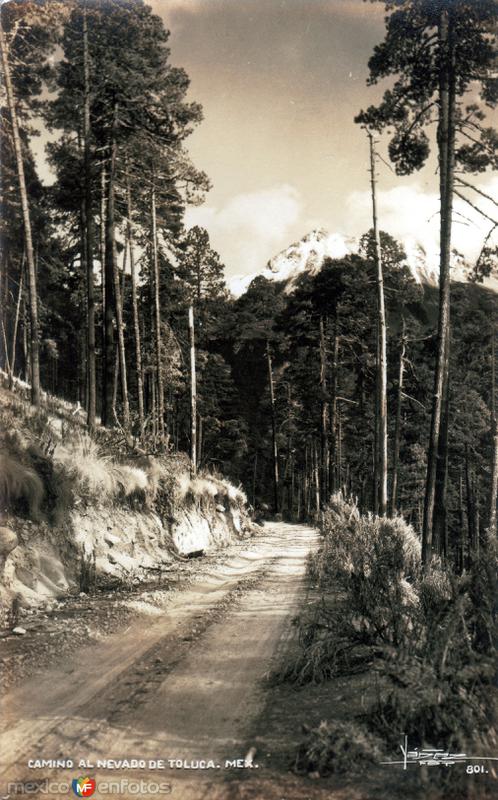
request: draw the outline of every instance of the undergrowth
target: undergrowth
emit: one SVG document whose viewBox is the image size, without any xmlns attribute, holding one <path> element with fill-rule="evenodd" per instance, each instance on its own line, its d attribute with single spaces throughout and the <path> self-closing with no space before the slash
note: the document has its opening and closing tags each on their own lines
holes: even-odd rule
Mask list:
<svg viewBox="0 0 498 800">
<path fill-rule="evenodd" d="M 92 437 L 85 429 L 79 413 L 67 403 L 50 397 L 41 409 L 36 409 L 24 398 L 0 387 L 0 508 L 33 520 L 61 524 L 69 512 L 77 506 L 111 507 L 124 505 L 139 510 L 156 512 L 168 522 L 174 521 L 178 514 L 190 508 L 202 510 L 243 510 L 247 501 L 244 493 L 217 474 L 202 472 L 195 478 L 190 477 L 190 461 L 184 453 L 145 454 L 123 441 L 123 437 L 100 427 Z"/>
<path fill-rule="evenodd" d="M 341 771 L 348 758 L 357 761 L 376 751 L 378 739 L 391 751 L 398 749 L 402 734 L 421 747 L 444 747 L 461 753 L 471 741 L 474 751 L 477 743 L 483 750 L 497 748 L 493 716 L 493 685 L 496 673 L 493 633 L 494 578 L 497 564 L 495 546 L 487 541 L 469 573 L 457 577 L 435 560 L 429 575 L 422 571 L 419 540 L 412 528 L 399 517 L 388 519 L 360 514 L 356 506 L 335 495 L 323 517 L 321 547 L 310 559 L 308 568 L 315 598 L 299 618 L 297 655 L 274 676 L 275 681 L 290 681 L 300 685 L 369 670 L 375 672 L 378 696 L 354 723 L 361 725 L 361 736 L 352 737 L 363 745 L 360 753 L 344 754 L 341 743 L 344 738 L 341 726 L 328 720 L 309 732 L 299 748 L 295 766 L 298 771 L 319 772 Z M 431 771 L 431 778 L 448 785 L 463 773 L 439 769 Z"/>
</svg>

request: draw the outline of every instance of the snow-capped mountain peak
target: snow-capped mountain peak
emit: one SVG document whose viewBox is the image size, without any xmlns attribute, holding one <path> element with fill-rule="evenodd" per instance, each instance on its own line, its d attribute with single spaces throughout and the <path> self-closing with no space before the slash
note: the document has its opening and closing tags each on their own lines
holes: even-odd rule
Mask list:
<svg viewBox="0 0 498 800">
<path fill-rule="evenodd" d="M 244 293 L 255 277 L 261 276 L 271 281 L 285 283 L 285 293 L 290 292 L 298 276 L 305 272 L 316 274 L 320 269 L 325 258 L 329 257 L 335 259 L 358 252 L 360 239 L 345 236 L 339 233 L 331 233 L 323 228 L 317 228 L 270 259 L 263 271 L 243 276 L 234 276 L 229 283 L 230 292 L 237 297 Z M 406 261 L 417 283 L 422 283 L 436 285 L 438 281 L 438 264 L 439 254 L 435 252 L 428 253 L 415 239 L 406 239 L 402 244 L 406 254 Z M 465 280 L 465 265 L 460 257 L 453 257 L 452 277 L 456 280 Z"/>
</svg>

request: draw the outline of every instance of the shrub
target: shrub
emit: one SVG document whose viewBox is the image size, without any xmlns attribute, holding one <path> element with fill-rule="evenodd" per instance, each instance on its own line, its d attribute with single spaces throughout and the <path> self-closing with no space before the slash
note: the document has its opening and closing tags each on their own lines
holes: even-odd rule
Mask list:
<svg viewBox="0 0 498 800">
<path fill-rule="evenodd" d="M 309 561 L 309 573 L 321 596 L 299 619 L 299 649 L 295 659 L 276 677 L 297 682 L 322 681 L 342 672 L 349 672 L 375 665 L 380 695 L 362 719 L 371 732 L 396 748 L 402 731 L 422 746 L 445 746 L 459 751 L 476 739 L 491 750 L 494 736 L 490 696 L 495 675 L 493 600 L 496 596 L 496 550 L 494 542 L 483 540 L 481 554 L 465 576 L 454 576 L 435 558 L 430 574 L 422 574 L 420 562 L 420 542 L 411 528 L 400 518 L 388 519 L 359 515 L 355 506 L 335 496 L 323 516 L 321 548 Z M 321 723 L 299 747 L 296 764 L 301 769 L 320 772 L 339 769 L 344 755 L 340 736 L 328 723 Z M 451 781 L 450 771 L 431 772 L 431 781 Z"/>
<path fill-rule="evenodd" d="M 381 754 L 381 750 L 374 738 L 366 735 L 364 731 L 355 723 L 331 723 L 323 720 L 317 727 L 307 732 L 305 737 L 298 749 L 293 767 L 298 774 L 318 773 L 322 776 L 326 776 L 332 773 L 349 773 L 363 770 L 371 764 L 379 761 Z"/>
</svg>

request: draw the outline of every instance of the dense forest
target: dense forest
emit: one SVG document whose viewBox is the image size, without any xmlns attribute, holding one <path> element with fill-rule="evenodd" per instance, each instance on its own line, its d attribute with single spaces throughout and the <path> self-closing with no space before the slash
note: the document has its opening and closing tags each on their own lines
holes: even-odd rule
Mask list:
<svg viewBox="0 0 498 800">
<path fill-rule="evenodd" d="M 491 234 L 498 223 L 489 217 L 490 233 L 475 264 L 468 264 L 469 283 L 450 283 L 452 198 L 456 193 L 478 208 L 480 195 L 471 178 L 497 166 L 498 136 L 486 123 L 484 112 L 496 103 L 495 51 L 489 35 L 498 15 L 494 2 L 414 2 L 398 13 L 390 2 L 386 37 L 370 60 L 371 83 L 389 75 L 396 79 L 379 106 L 360 113 L 357 119 L 370 136 L 373 216 L 354 256 L 325 260 L 319 271 L 305 273 L 291 286 L 259 277 L 238 300 L 228 293 L 222 263 L 205 229 L 184 227 L 185 207 L 202 201 L 211 184 L 188 157 L 188 137 L 202 121 L 202 108 L 189 98 L 189 76 L 170 62 L 167 30 L 142 0 L 15 2 L 2 5 L 1 43 L 3 80 L 0 294 L 2 303 L 1 359 L 7 382 L 27 381 L 34 405 L 48 392 L 82 405 L 90 432 L 101 424 L 122 433 L 122 447 L 149 453 L 179 450 L 192 454 L 192 468 L 216 470 L 243 484 L 252 505 L 290 520 L 307 520 L 321 511 L 334 491 L 357 497 L 361 509 L 391 515 L 400 512 L 423 536 L 425 562 L 436 551 L 460 572 L 479 548 L 486 531 L 496 529 L 497 435 L 495 389 L 496 293 L 479 284 L 495 269 L 497 257 Z M 401 244 L 383 230 L 375 206 L 379 146 L 387 130 L 390 159 L 400 175 L 422 168 L 433 144 L 438 154 L 441 206 L 441 253 L 440 288 L 415 282 Z M 41 180 L 31 144 L 42 125 L 56 135 L 45 148 L 54 179 L 48 185 Z"/>
</svg>

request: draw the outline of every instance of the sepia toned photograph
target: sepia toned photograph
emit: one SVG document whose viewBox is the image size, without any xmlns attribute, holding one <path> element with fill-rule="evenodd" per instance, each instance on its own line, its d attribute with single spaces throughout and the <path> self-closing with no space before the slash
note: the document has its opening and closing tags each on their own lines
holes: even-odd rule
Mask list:
<svg viewBox="0 0 498 800">
<path fill-rule="evenodd" d="M 491 800 L 498 797 L 498 497 L 498 0 L 0 0 L 0 800 L 92 798 L 199 800 Z"/>
</svg>

